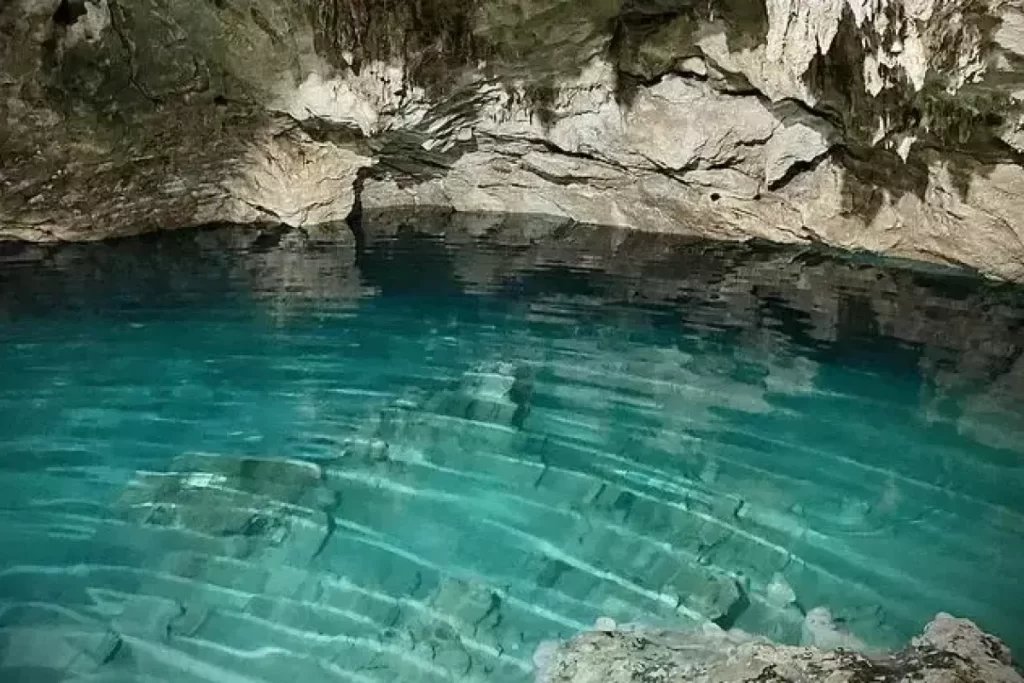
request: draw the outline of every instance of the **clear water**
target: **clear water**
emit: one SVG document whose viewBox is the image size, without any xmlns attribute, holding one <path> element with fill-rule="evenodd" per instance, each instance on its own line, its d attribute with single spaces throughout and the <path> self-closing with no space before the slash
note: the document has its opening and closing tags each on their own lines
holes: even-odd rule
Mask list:
<svg viewBox="0 0 1024 683">
<path fill-rule="evenodd" d="M 673 243 L 598 231 L 505 248 L 410 237 L 374 243 L 356 266 L 339 250 L 296 251 L 272 244 L 231 251 L 214 237 L 175 236 L 64 250 L 44 261 L 10 259 L 0 266 L 0 675 L 3 681 L 528 681 L 537 643 L 569 636 L 603 616 L 626 622 L 685 626 L 707 621 L 800 643 L 804 612 L 826 605 L 844 631 L 873 648 L 898 647 L 940 609 L 971 618 L 1024 652 L 1024 360 L 1024 300 L 1019 291 L 968 281 L 778 252 Z"/>
</svg>

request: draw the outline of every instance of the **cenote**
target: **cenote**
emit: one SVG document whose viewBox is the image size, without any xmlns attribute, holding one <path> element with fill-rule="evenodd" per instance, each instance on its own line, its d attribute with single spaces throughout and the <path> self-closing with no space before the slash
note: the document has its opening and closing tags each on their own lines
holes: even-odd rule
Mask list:
<svg viewBox="0 0 1024 683">
<path fill-rule="evenodd" d="M 967 617 L 1024 653 L 1024 292 L 959 275 L 792 250 L 694 242 L 600 228 L 551 229 L 512 219 L 488 239 L 432 235 L 409 219 L 402 230 L 367 231 L 359 247 L 299 243 L 288 235 L 226 229 L 180 232 L 95 245 L 6 252 L 0 270 L 0 679 L 7 682 L 90 681 L 530 681 L 536 646 L 590 628 L 598 618 L 685 629 L 709 622 L 795 644 L 806 638 L 805 613 L 827 607 L 840 631 L 871 649 L 899 648 L 939 610 Z"/>
</svg>

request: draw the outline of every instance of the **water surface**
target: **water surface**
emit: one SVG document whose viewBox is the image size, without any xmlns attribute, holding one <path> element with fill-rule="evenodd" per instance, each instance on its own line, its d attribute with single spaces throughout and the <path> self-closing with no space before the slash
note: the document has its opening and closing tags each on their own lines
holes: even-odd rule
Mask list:
<svg viewBox="0 0 1024 683">
<path fill-rule="evenodd" d="M 603 616 L 622 622 L 687 626 L 708 622 L 800 643 L 806 611 L 827 606 L 842 629 L 871 648 L 899 647 L 939 610 L 970 618 L 1024 652 L 1024 485 L 1024 299 L 1020 291 L 963 278 L 787 251 L 692 243 L 598 229 L 572 229 L 504 245 L 407 235 L 369 241 L 357 264 L 345 247 L 306 248 L 191 233 L 8 257 L 0 270 L 0 672 L 3 681 L 527 681 L 538 642 L 569 636 Z"/>
</svg>

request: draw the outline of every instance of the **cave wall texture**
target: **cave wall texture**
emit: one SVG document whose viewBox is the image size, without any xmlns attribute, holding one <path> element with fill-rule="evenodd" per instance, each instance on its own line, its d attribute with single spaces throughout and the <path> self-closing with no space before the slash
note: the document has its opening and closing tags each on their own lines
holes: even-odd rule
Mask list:
<svg viewBox="0 0 1024 683">
<path fill-rule="evenodd" d="M 812 243 L 966 266 L 996 277 L 1024 282 L 1024 2 L 1018 0 L 293 0 L 7 0 L 0 5 L 0 238 L 42 242 L 84 240 L 219 222 L 334 229 L 355 214 L 368 223 L 395 208 L 473 212 L 470 230 L 485 235 L 506 212 L 542 214 L 556 219 L 720 238 Z"/>
</svg>

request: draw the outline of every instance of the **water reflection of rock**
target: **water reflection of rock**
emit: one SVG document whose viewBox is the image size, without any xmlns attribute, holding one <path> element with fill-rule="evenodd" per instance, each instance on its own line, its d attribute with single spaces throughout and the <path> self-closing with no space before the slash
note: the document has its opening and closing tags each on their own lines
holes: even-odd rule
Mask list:
<svg viewBox="0 0 1024 683">
<path fill-rule="evenodd" d="M 226 296 L 249 296 L 274 317 L 289 315 L 312 305 L 354 301 L 364 293 L 354 266 L 355 254 L 353 235 L 346 225 L 333 225 L 311 232 L 296 229 L 216 227 L 121 239 L 97 244 L 73 244 L 45 247 L 29 244 L 0 246 L 0 321 L 54 306 L 54 300 L 69 309 L 101 310 L 114 302 L 127 299 L 142 307 L 158 307 L 185 302 L 193 306 L 206 301 L 214 303 Z"/>
<path fill-rule="evenodd" d="M 908 535 L 929 535 L 936 510 L 960 505 L 1002 529 L 1016 516 L 999 508 L 975 510 L 979 488 L 994 486 L 993 499 L 1009 505 L 1013 478 L 998 475 L 1013 464 L 1012 421 L 1018 419 L 1024 383 L 1012 370 L 1022 347 L 1022 292 L 942 274 L 850 260 L 832 260 L 812 252 L 682 242 L 669 237 L 511 219 L 496 222 L 483 241 L 451 219 L 367 217 L 368 257 L 363 264 L 368 278 L 386 281 L 388 265 L 415 248 L 433 250 L 465 290 L 509 294 L 538 321 L 556 324 L 578 312 L 610 319 L 626 316 L 634 326 L 675 324 L 684 341 L 643 351 L 612 340 L 572 339 L 563 357 L 517 348 L 510 354 L 537 367 L 536 402 L 529 429 L 563 440 L 544 464 L 562 463 L 600 478 L 623 476 L 608 490 L 633 499 L 630 522 L 656 538 L 665 532 L 676 549 L 692 554 L 686 561 L 743 571 L 743 591 L 751 600 L 745 616 L 782 640 L 792 636 L 793 618 L 767 605 L 772 576 L 779 572 L 803 590 L 802 605 L 807 610 L 831 597 L 827 566 L 833 553 L 853 553 L 864 575 L 888 583 L 887 569 L 870 561 Z M 899 600 L 887 604 L 866 585 L 834 589 L 845 596 L 839 614 L 857 632 L 907 631 Z M 797 410 L 812 413 L 825 405 L 821 427 L 836 439 L 863 443 L 863 458 L 835 458 L 824 434 L 817 449 L 786 433 L 786 404 L 795 399 L 804 401 Z M 823 362 L 857 368 L 863 385 L 831 386 L 820 374 Z M 896 428 L 906 422 L 927 424 L 931 419 L 933 443 L 902 442 Z M 879 418 L 857 422 L 854 434 L 840 407 L 848 395 Z M 645 454 L 645 463 L 620 467 L 582 454 Z M 998 549 L 1007 537 L 993 531 L 991 562 L 1006 562 Z M 997 450 L 975 449 L 976 457 L 964 458 L 960 448 L 973 440 Z M 609 426 L 618 422 L 637 425 L 627 441 Z M 571 422 L 552 419 L 553 401 L 573 414 Z M 679 495 L 688 510 L 673 513 L 663 504 Z M 729 444 L 705 441 L 723 427 L 731 434 Z M 443 233 L 443 240 L 414 237 L 419 231 Z M 657 591 L 663 587 L 652 568 L 646 576 Z M 622 302 L 645 305 L 645 313 L 615 305 Z M 737 350 L 715 337 L 742 340 Z M 950 432 L 964 435 L 963 445 L 950 441 Z M 544 485 L 559 479 L 546 473 Z"/>
<path fill-rule="evenodd" d="M 945 420 L 955 423 L 958 432 L 996 448 L 1014 451 L 1024 444 L 1024 419 L 1021 415 L 1019 406 L 1024 402 L 1024 360 L 1021 356 L 1024 346 L 1007 348 L 987 359 L 974 361 L 966 372 L 954 363 L 943 363 L 941 358 L 927 366 L 932 383 L 923 388 L 921 400 L 923 410 L 928 418 L 940 422 Z"/>
<path fill-rule="evenodd" d="M 857 360 L 869 357 L 881 337 L 905 345 L 908 366 L 935 382 L 922 399 L 922 409 L 931 415 L 942 404 L 962 432 L 998 448 L 1008 445 L 990 425 L 993 418 L 1003 427 L 1023 429 L 1013 407 L 1024 400 L 1024 380 L 1017 361 L 1024 347 L 1024 290 L 972 281 L 953 272 L 864 261 L 807 250 L 687 241 L 676 236 L 582 226 L 545 217 L 490 217 L 483 235 L 474 227 L 480 216 L 422 212 L 374 212 L 364 216 L 367 243 L 400 255 L 412 249 L 440 249 L 463 288 L 475 291 L 544 295 L 572 283 L 585 300 L 671 306 L 683 326 L 734 331 L 752 346 L 772 353 L 794 342 Z M 438 235 L 433 243 L 415 235 Z"/>
</svg>

